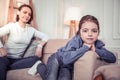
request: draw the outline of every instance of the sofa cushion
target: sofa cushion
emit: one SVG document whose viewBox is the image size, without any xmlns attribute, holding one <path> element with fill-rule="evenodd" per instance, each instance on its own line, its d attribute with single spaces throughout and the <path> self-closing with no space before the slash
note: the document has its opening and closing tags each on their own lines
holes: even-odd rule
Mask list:
<svg viewBox="0 0 120 80">
<path fill-rule="evenodd" d="M 34 76 L 29 75 L 27 72 L 29 68 L 25 68 L 27 69 L 23 69 L 11 70 L 7 72 L 7 80 L 42 80 L 39 74 L 38 74 Z M 68 40 L 66 39 L 50 39 L 47 43 L 44 48 L 43 57 L 45 58 L 42 58 L 46 61 L 44 62 L 47 62 L 48 57 L 53 54 L 53 53 L 57 51 L 57 49 L 63 46 L 67 43 Z M 34 52 L 35 54 L 36 45 L 40 42 L 38 41 L 39 42 L 34 41 L 29 48 L 24 56 L 25 57 L 33 55 Z"/>
<path fill-rule="evenodd" d="M 7 73 L 7 80 L 42 80 L 39 74 L 37 74 L 34 76 L 32 76 L 27 73 L 29 68 L 24 68 L 26 69 L 21 69 L 13 70 L 9 70 Z"/>
<path fill-rule="evenodd" d="M 95 72 L 94 79 L 97 75 L 102 74 L 105 80 L 120 80 L 120 65 L 118 64 L 116 64 L 112 63 L 114 64 L 105 65 L 98 68 Z"/>
</svg>

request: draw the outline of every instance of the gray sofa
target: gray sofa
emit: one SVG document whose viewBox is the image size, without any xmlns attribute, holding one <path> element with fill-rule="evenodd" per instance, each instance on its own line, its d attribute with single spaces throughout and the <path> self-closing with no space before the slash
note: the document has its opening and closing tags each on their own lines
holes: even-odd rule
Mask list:
<svg viewBox="0 0 120 80">
<path fill-rule="evenodd" d="M 93 76 L 95 71 L 99 66 L 104 65 L 104 62 L 102 62 L 98 59 L 98 55 L 94 52 L 90 51 L 88 52 L 83 56 L 75 62 L 74 67 L 73 80 L 93 80 Z M 45 64 L 47 61 L 48 57 L 52 54 L 57 51 L 57 49 L 65 45 L 68 41 L 68 39 L 50 39 L 46 45 L 45 46 L 43 50 L 43 58 L 42 60 Z M 39 74 L 34 75 L 36 76 L 32 76 L 28 74 L 27 73 L 27 72 L 29 68 L 24 68 L 26 69 L 11 70 L 7 72 L 7 80 L 42 80 Z M 30 47 L 32 48 L 29 48 L 24 57 L 30 56 L 34 54 L 31 54 L 31 52 L 33 53 L 35 51 L 36 45 L 39 43 L 35 41 L 36 42 L 32 43 Z"/>
</svg>

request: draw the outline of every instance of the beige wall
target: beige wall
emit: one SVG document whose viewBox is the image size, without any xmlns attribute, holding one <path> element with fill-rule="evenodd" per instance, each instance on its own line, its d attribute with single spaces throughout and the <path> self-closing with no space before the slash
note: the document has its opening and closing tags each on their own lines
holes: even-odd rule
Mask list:
<svg viewBox="0 0 120 80">
<path fill-rule="evenodd" d="M 10 0 L 0 0 L 0 26 L 2 26 L 7 23 L 7 18 L 8 6 L 8 1 Z"/>
<path fill-rule="evenodd" d="M 97 17 L 100 23 L 101 32 L 100 33 L 100 39 L 104 40 L 108 49 L 112 49 L 114 51 L 120 52 L 120 13 L 120 0 L 33 0 L 34 7 L 35 9 L 37 24 L 39 30 L 46 33 L 51 38 L 68 38 L 68 33 L 69 27 L 64 25 L 63 23 L 64 21 L 64 14 L 68 7 L 75 6 L 79 7 L 81 9 L 81 13 L 82 15 L 89 14 L 93 15 Z M 0 26 L 6 23 L 7 11 L 7 1 L 9 0 L 0 0 L 0 11 L 1 9 L 0 18 Z M 120 59 L 120 56 L 119 57 Z"/>
<path fill-rule="evenodd" d="M 0 26 L 2 26 L 6 24 L 7 23 L 8 9 L 9 0 L 0 0 L 0 11 L 1 9 L 0 16 Z M 14 3 L 13 4 L 15 5 L 17 1 L 22 2 L 28 4 L 29 4 L 29 0 L 13 0 Z M 15 19 L 16 16 L 17 15 L 13 16 Z M 13 13 L 16 14 L 16 12 Z"/>
<path fill-rule="evenodd" d="M 120 0 L 34 0 L 34 3 L 36 8 L 36 12 L 38 28 L 39 30 L 44 32 L 48 34 L 50 37 L 51 38 L 68 38 L 69 27 L 64 25 L 63 23 L 64 21 L 64 14 L 67 9 L 68 8 L 74 6 L 79 7 L 81 10 L 81 14 L 84 15 L 89 14 L 93 15 L 97 17 L 100 23 L 101 33 L 100 31 L 100 36 L 99 38 L 103 40 L 106 44 L 106 46 L 107 48 L 120 53 L 120 13 Z M 119 57 L 120 59 L 120 54 Z"/>
</svg>

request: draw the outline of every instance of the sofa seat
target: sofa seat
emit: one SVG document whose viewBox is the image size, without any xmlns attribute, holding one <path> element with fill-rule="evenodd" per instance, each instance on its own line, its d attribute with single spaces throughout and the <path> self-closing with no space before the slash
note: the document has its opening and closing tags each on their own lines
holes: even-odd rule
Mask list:
<svg viewBox="0 0 120 80">
<path fill-rule="evenodd" d="M 11 70 L 7 72 L 8 76 L 7 74 L 7 80 L 42 80 L 39 74 L 37 74 L 34 76 L 29 75 L 27 72 L 29 68 L 25 68 L 25 69 Z"/>
<path fill-rule="evenodd" d="M 88 51 L 90 52 L 85 53 L 85 55 L 84 55 L 79 59 L 75 62 L 74 67 L 73 80 L 93 80 L 93 76 L 96 69 L 100 66 L 104 65 L 104 62 L 101 61 L 97 58 L 100 56 L 96 55 L 98 54 L 92 51 Z M 43 49 L 43 57 L 42 61 L 46 64 L 47 61 L 49 56 L 56 52 L 58 48 L 59 49 L 61 47 L 62 47 L 67 43 L 69 39 L 50 39 Z M 26 69 L 11 70 L 7 72 L 7 80 L 42 80 L 39 74 L 34 75 L 36 76 L 32 76 L 28 74 L 27 73 L 27 72 L 29 68 L 24 68 Z M 29 56 L 33 56 L 33 51 L 35 51 L 35 49 L 37 45 L 40 42 L 36 42 L 36 41 L 32 43 L 28 49 L 27 53 L 28 51 L 28 53 L 25 54 L 25 57 Z M 34 49 L 34 50 L 30 50 L 33 49 Z M 31 51 L 32 53 L 30 53 Z"/>
<path fill-rule="evenodd" d="M 48 42 L 43 49 L 43 58 L 42 60 L 46 65 L 48 57 L 57 51 L 57 49 L 65 45 L 68 41 L 68 39 L 52 39 L 48 41 Z M 29 69 L 30 68 L 26 68 L 24 69 L 10 70 L 7 72 L 7 80 L 42 80 L 39 74 L 38 74 L 34 76 L 29 75 L 27 72 Z M 34 54 L 32 53 L 34 53 L 37 46 L 40 42 L 41 41 L 38 41 L 34 40 L 26 52 L 24 56 L 24 57 L 33 56 Z"/>
</svg>

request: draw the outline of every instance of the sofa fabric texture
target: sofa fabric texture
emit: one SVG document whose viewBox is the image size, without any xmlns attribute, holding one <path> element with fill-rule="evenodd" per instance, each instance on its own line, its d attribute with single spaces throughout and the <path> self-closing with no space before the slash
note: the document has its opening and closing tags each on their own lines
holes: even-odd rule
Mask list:
<svg viewBox="0 0 120 80">
<path fill-rule="evenodd" d="M 100 66 L 105 64 L 97 58 L 99 57 L 97 54 L 97 53 L 90 51 L 88 51 L 88 52 L 75 62 L 74 67 L 73 80 L 93 80 L 93 77 L 95 70 Z M 46 64 L 47 61 L 49 56 L 56 52 L 59 48 L 64 46 L 69 40 L 70 39 L 50 39 L 44 47 L 43 50 L 43 56 L 42 61 Z M 7 80 L 42 80 L 39 74 L 38 73 L 34 76 L 29 75 L 27 72 L 29 69 L 30 68 L 25 68 L 25 69 L 9 70 L 7 73 Z M 24 56 L 24 57 L 33 56 L 35 52 L 35 50 L 37 46 L 38 43 L 39 45 L 40 41 L 33 41 L 32 43 L 26 52 Z"/>
<path fill-rule="evenodd" d="M 44 46 L 43 51 L 43 57 L 42 61 L 45 63 L 46 63 L 49 56 L 57 51 L 57 49 L 63 46 L 67 43 L 68 39 L 52 39 L 50 40 L 49 40 L 47 44 Z M 7 72 L 7 80 L 42 80 L 39 74 L 38 74 L 34 76 L 29 75 L 27 72 L 29 69 L 30 68 L 26 68 L 24 69 L 10 70 Z M 37 45 L 41 42 L 39 40 L 35 40 L 33 41 L 32 41 L 31 45 L 30 45 L 25 54 L 24 57 L 33 56 L 34 56 L 35 51 L 37 47 Z"/>
<path fill-rule="evenodd" d="M 94 78 L 95 77 L 98 75 L 102 74 L 104 78 L 104 80 L 120 80 L 120 65 L 118 64 L 107 64 L 109 65 L 100 66 L 95 72 Z"/>
<path fill-rule="evenodd" d="M 35 56 L 34 55 L 36 54 L 34 54 L 36 50 L 37 46 L 40 42 L 40 40 L 33 40 L 28 47 L 28 48 L 25 53 L 23 57 Z"/>
</svg>

